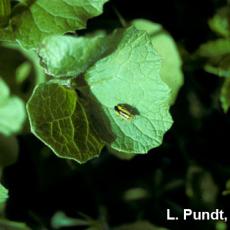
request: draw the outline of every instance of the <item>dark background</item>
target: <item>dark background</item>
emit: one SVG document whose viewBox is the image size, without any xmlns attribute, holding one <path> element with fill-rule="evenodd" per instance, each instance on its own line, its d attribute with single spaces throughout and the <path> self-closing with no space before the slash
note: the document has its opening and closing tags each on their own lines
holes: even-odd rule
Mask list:
<svg viewBox="0 0 230 230">
<path fill-rule="evenodd" d="M 146 155 L 136 157 L 129 161 L 121 160 L 110 154 L 104 149 L 102 156 L 83 165 L 57 158 L 37 139 L 31 135 L 22 135 L 18 137 L 20 145 L 20 155 L 17 163 L 5 169 L 4 182 L 11 193 L 7 208 L 7 216 L 11 219 L 27 222 L 34 229 L 41 229 L 41 226 L 49 226 L 50 219 L 56 211 L 61 210 L 70 216 L 77 217 L 80 211 L 94 218 L 99 218 L 101 208 L 107 213 L 106 217 L 110 225 L 114 226 L 142 219 L 148 220 L 154 224 L 172 229 L 215 229 L 212 222 L 174 222 L 166 221 L 166 209 L 170 207 L 173 215 L 181 216 L 183 208 L 192 208 L 196 210 L 212 210 L 216 208 L 223 209 L 229 217 L 230 196 L 222 196 L 226 181 L 230 179 L 229 142 L 230 119 L 229 114 L 224 114 L 220 107 L 218 100 L 219 87 L 223 84 L 220 79 L 204 72 L 200 65 L 185 57 L 184 65 L 185 83 L 179 94 L 178 99 L 171 111 L 175 122 L 171 130 L 165 135 L 164 144 L 160 147 L 151 151 Z M 120 25 L 114 7 L 127 21 L 137 18 L 146 18 L 161 24 L 169 31 L 183 51 L 188 57 L 204 42 L 215 37 L 208 27 L 207 21 L 215 12 L 217 8 L 226 4 L 225 0 L 163 0 L 157 1 L 143 0 L 139 1 L 123 0 L 114 0 L 106 4 L 104 14 L 96 19 L 89 21 L 89 29 L 102 28 L 111 29 Z M 123 200 L 123 195 L 126 190 L 135 187 L 145 188 L 149 196 L 139 200 L 130 202 Z M 218 195 L 209 202 L 204 201 L 203 197 L 213 193 L 217 187 Z M 190 197 L 185 193 L 189 186 L 193 188 L 194 196 Z M 192 169 L 198 169 L 194 174 Z"/>
</svg>

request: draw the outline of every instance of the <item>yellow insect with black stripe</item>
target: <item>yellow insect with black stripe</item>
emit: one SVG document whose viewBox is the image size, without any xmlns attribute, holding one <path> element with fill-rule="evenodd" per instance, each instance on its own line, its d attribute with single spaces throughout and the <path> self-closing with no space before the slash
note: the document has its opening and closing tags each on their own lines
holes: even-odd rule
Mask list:
<svg viewBox="0 0 230 230">
<path fill-rule="evenodd" d="M 126 120 L 132 121 L 131 120 L 137 115 L 139 115 L 139 113 L 137 109 L 127 104 L 119 104 L 115 106 L 114 109 L 118 115 L 125 119 Z"/>
</svg>

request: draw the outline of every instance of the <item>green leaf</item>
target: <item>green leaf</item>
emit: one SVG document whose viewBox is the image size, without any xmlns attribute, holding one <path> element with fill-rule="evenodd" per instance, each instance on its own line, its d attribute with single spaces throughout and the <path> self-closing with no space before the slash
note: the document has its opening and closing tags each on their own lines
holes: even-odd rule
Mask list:
<svg viewBox="0 0 230 230">
<path fill-rule="evenodd" d="M 82 163 L 90 159 L 99 155 L 103 146 L 99 139 L 95 136 L 95 132 L 90 126 L 86 113 L 75 91 L 66 87 L 53 83 L 48 83 L 46 84 L 42 84 L 36 87 L 32 96 L 27 104 L 27 108 L 32 132 L 41 140 L 52 149 L 57 156 L 64 158 L 76 160 L 77 162 Z"/>
<path fill-rule="evenodd" d="M 226 188 L 222 193 L 222 195 L 227 196 L 225 195 L 230 195 L 230 179 L 228 180 L 227 180 L 226 184 Z"/>
<path fill-rule="evenodd" d="M 25 120 L 25 109 L 24 104 L 22 100 L 16 97 L 11 97 L 2 104 L 0 106 L 0 116 L 1 120 L 0 121 L 0 133 L 1 133 L 8 136 L 16 133 L 20 131 Z"/>
<path fill-rule="evenodd" d="M 219 220 L 216 224 L 216 230 L 227 230 L 228 228 L 227 223 L 220 221 Z"/>
<path fill-rule="evenodd" d="M 197 52 L 198 55 L 202 57 L 207 58 L 207 62 L 204 67 L 204 69 L 208 72 L 216 75 L 220 77 L 230 77 L 230 43 L 229 39 L 218 39 L 214 41 L 210 41 L 200 46 L 200 47 Z"/>
<path fill-rule="evenodd" d="M 170 34 L 165 31 L 161 25 L 144 19 L 136 19 L 131 23 L 137 28 L 144 31 L 148 32 L 151 38 L 153 46 L 161 57 L 161 68 L 160 75 L 163 81 L 170 87 L 171 91 L 171 103 L 173 104 L 175 101 L 179 90 L 183 84 L 182 62 L 175 42 Z"/>
<path fill-rule="evenodd" d="M 230 55 L 225 55 L 227 56 L 222 56 L 216 59 L 210 60 L 209 61 L 204 67 L 205 71 L 211 73 L 220 77 L 226 77 L 226 78 L 230 77 Z"/>
<path fill-rule="evenodd" d="M 215 207 L 216 202 L 219 191 L 218 187 L 215 182 L 210 172 L 207 171 L 195 165 L 191 165 L 188 169 L 186 183 L 186 193 L 189 198 L 190 199 L 193 206 L 207 208 L 211 210 Z"/>
<path fill-rule="evenodd" d="M 218 39 L 216 40 L 207 42 L 207 43 L 201 45 L 197 52 L 201 57 L 211 58 L 215 58 L 220 56 L 225 55 L 230 53 L 230 41 L 227 39 Z"/>
<path fill-rule="evenodd" d="M 230 35 L 230 10 L 229 6 L 219 9 L 215 16 L 209 21 L 209 25 L 212 30 L 218 34 L 224 37 L 229 37 Z"/>
<path fill-rule="evenodd" d="M 7 200 L 8 196 L 8 191 L 5 187 L 0 184 L 0 204 L 5 202 Z"/>
<path fill-rule="evenodd" d="M 81 90 L 91 94 L 91 99 L 94 105 L 92 113 L 96 120 L 97 124 L 104 124 L 98 128 L 101 135 L 104 134 L 103 138 L 110 147 L 121 152 L 130 153 L 145 153 L 149 150 L 160 145 L 162 142 L 163 136 L 167 130 L 172 126 L 172 120 L 169 111 L 169 107 L 170 91 L 168 86 L 164 83 L 160 77 L 160 69 L 161 59 L 154 49 L 150 38 L 146 32 L 140 31 L 133 26 L 125 30 L 117 30 L 113 36 L 113 43 L 117 44 L 117 49 L 107 56 L 99 61 L 88 70 L 84 76 L 88 86 Z M 126 113 L 128 109 L 128 116 L 124 116 L 116 111 L 116 107 L 121 104 L 125 106 Z"/>
<path fill-rule="evenodd" d="M 137 188 L 131 188 L 126 191 L 125 192 L 123 196 L 123 198 L 124 200 L 129 202 L 132 201 L 141 200 L 145 199 L 149 197 L 149 194 L 147 190 L 143 188 L 139 187 L 135 187 Z"/>
<path fill-rule="evenodd" d="M 224 84 L 222 86 L 220 95 L 220 99 L 221 105 L 225 113 L 227 113 L 230 107 L 230 79 L 225 79 Z"/>
<path fill-rule="evenodd" d="M 43 41 L 39 49 L 38 54 L 41 59 L 41 63 L 45 67 L 46 73 L 55 77 L 75 77 L 84 72 L 96 61 L 101 57 L 105 50 L 105 45 L 104 47 L 105 40 L 105 36 L 99 34 L 93 37 L 82 37 L 60 36 L 53 36 L 48 38 Z"/>
<path fill-rule="evenodd" d="M 1 133 L 7 136 L 11 135 L 20 131 L 22 127 L 25 120 L 25 107 L 23 101 L 17 97 L 12 96 L 10 98 L 6 89 L 7 85 L 5 84 L 1 78 L 0 79 L 0 93 L 3 89 L 5 95 L 4 100 L 0 99 L 0 133 Z"/>
<path fill-rule="evenodd" d="M 134 223 L 130 224 L 123 225 L 119 227 L 114 228 L 114 230 L 167 230 L 166 228 L 158 227 L 157 227 L 153 225 L 147 221 L 141 220 L 143 221 L 138 221 Z"/>
<path fill-rule="evenodd" d="M 4 81 L 0 78 L 0 105 L 5 102 L 5 100 L 9 97 L 10 93 L 8 86 L 6 85 Z"/>
<path fill-rule="evenodd" d="M 19 84 L 23 84 L 21 83 L 25 82 L 26 78 L 27 80 L 31 72 L 32 67 L 31 63 L 26 61 L 27 62 L 22 63 L 18 68 L 17 66 L 16 73 L 16 82 Z"/>
<path fill-rule="evenodd" d="M 51 226 L 55 229 L 60 229 L 64 227 L 82 226 L 86 226 L 90 225 L 88 221 L 83 219 L 74 218 L 68 217 L 64 212 L 58 211 L 60 212 L 55 213 L 51 220 Z"/>
<path fill-rule="evenodd" d="M 30 4 L 26 6 L 22 3 L 17 6 L 19 8 L 23 8 L 12 19 L 12 25 L 14 29 L 16 39 L 20 44 L 26 48 L 36 48 L 43 39 L 51 35 L 59 35 L 63 34 L 67 32 L 73 31 L 85 28 L 87 20 L 93 17 L 97 16 L 101 14 L 103 10 L 103 4 L 109 0 L 54 0 L 50 1 L 42 0 L 38 0 L 30 2 Z"/>
<path fill-rule="evenodd" d="M 51 220 L 51 226 L 55 229 L 60 229 L 68 227 L 74 227 L 80 226 L 84 227 L 85 230 L 97 230 L 106 229 L 108 228 L 106 222 L 105 224 L 104 219 L 95 220 L 88 216 L 84 214 L 80 214 L 81 216 L 81 218 L 76 218 L 68 217 L 64 212 L 58 211 L 60 212 L 55 213 Z"/>
</svg>

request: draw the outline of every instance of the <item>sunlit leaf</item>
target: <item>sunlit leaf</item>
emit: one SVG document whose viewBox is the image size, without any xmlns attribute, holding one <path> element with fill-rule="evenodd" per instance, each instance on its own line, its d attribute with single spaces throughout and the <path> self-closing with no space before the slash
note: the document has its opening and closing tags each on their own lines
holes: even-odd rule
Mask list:
<svg viewBox="0 0 230 230">
<path fill-rule="evenodd" d="M 160 75 L 163 81 L 168 85 L 171 90 L 171 100 L 172 105 L 174 103 L 179 90 L 183 84 L 182 61 L 178 51 L 177 46 L 174 40 L 170 34 L 165 31 L 161 25 L 144 19 L 137 19 L 132 22 L 139 29 L 148 32 L 151 38 L 153 46 L 159 54 L 161 58 L 161 66 Z"/>
<path fill-rule="evenodd" d="M 133 26 L 125 30 L 117 30 L 113 36 L 114 43 L 118 46 L 112 53 L 100 60 L 87 71 L 85 75 L 86 82 L 88 86 L 84 88 L 86 95 L 92 94 L 91 100 L 94 100 L 94 110 L 93 115 L 96 119 L 97 124 L 103 123 L 104 127 L 98 127 L 104 135 L 105 140 L 110 147 L 121 152 L 128 153 L 146 153 L 151 149 L 158 146 L 162 143 L 163 136 L 173 123 L 169 113 L 170 89 L 162 80 L 160 76 L 160 70 L 161 60 L 158 54 L 153 47 L 150 37 L 146 32 L 138 30 Z M 119 113 L 119 109 L 125 111 Z M 97 109 L 95 106 L 98 101 Z M 105 129 L 108 131 L 106 135 Z"/>
</svg>

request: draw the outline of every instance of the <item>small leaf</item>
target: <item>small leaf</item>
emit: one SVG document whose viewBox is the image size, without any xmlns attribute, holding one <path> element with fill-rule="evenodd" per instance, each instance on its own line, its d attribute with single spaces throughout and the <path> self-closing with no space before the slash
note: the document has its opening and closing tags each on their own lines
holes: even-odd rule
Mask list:
<svg viewBox="0 0 230 230">
<path fill-rule="evenodd" d="M 5 187 L 0 184 L 0 204 L 5 202 L 7 200 L 8 196 L 8 191 Z"/>
<path fill-rule="evenodd" d="M 64 227 L 82 226 L 87 226 L 91 224 L 87 221 L 88 220 L 74 218 L 68 217 L 64 212 L 58 211 L 60 212 L 55 213 L 51 220 L 51 226 L 55 229 L 60 229 Z"/>
<path fill-rule="evenodd" d="M 43 41 L 39 49 L 38 54 L 41 59 L 41 64 L 45 67 L 46 73 L 55 77 L 75 77 L 84 72 L 101 57 L 105 49 L 104 45 L 105 39 L 103 35 L 97 35 L 93 37 L 82 37 L 60 36 L 53 36 L 48 38 Z"/>
<path fill-rule="evenodd" d="M 94 157 L 98 156 L 102 149 L 103 145 L 96 136 L 94 131 L 90 126 L 86 113 L 75 91 L 60 85 L 53 83 L 48 83 L 46 84 L 42 84 L 36 87 L 32 96 L 27 104 L 27 108 L 32 132 L 47 145 L 52 149 L 57 156 L 64 158 L 76 160 L 77 162 L 82 163 Z"/>
<path fill-rule="evenodd" d="M 145 198 L 149 197 L 149 194 L 147 190 L 143 188 L 139 187 L 135 188 L 131 188 L 126 191 L 125 192 L 123 196 L 124 200 L 127 201 L 133 201 L 147 199 Z"/>
<path fill-rule="evenodd" d="M 225 113 L 227 113 L 230 107 L 230 79 L 228 78 L 227 80 L 226 78 L 222 86 L 220 95 L 220 99 L 221 105 Z"/>
<path fill-rule="evenodd" d="M 218 188 L 211 174 L 203 169 L 195 165 L 191 165 L 188 170 L 187 174 L 186 189 L 186 193 L 188 197 L 189 197 L 191 201 L 193 206 L 201 208 L 201 207 L 206 208 L 212 209 L 215 207 L 216 201 L 218 194 Z"/>
<path fill-rule="evenodd" d="M 5 46 L 16 50 L 18 50 L 27 60 L 27 64 L 29 60 L 32 64 L 34 68 L 35 76 L 35 80 L 34 85 L 41 84 L 39 83 L 44 83 L 46 80 L 46 76 L 44 72 L 42 67 L 41 67 L 39 58 L 37 54 L 37 53 L 32 50 L 26 50 L 19 46 L 20 45 L 14 44 L 9 44 Z"/>
<path fill-rule="evenodd" d="M 218 76 L 221 77 L 229 78 L 230 76 L 230 55 L 224 55 L 226 56 L 222 56 L 216 59 L 211 59 L 204 67 L 205 71 L 207 72 Z"/>
<path fill-rule="evenodd" d="M 25 109 L 24 104 L 22 100 L 16 97 L 12 97 L 5 101 L 5 103 L 0 105 L 0 119 L 1 117 L 0 124 L 0 133 L 4 133 L 3 134 L 8 136 L 12 134 L 16 133 L 21 130 L 23 124 L 25 120 Z"/>
<path fill-rule="evenodd" d="M 16 70 L 16 81 L 18 84 L 22 84 L 29 76 L 31 72 L 32 67 L 31 63 L 27 62 L 25 62 L 21 64 Z"/>
<path fill-rule="evenodd" d="M 160 57 L 152 46 L 151 40 L 147 33 L 136 29 L 135 27 L 131 27 L 126 30 L 118 30 L 113 35 L 113 43 L 117 44 L 117 48 L 110 54 L 96 63 L 86 72 L 85 77 L 87 83 L 89 87 L 82 89 L 87 95 L 92 94 L 91 99 L 95 102 L 93 116 L 95 117 L 97 124 L 104 124 L 104 127 L 100 126 L 100 133 L 104 139 L 110 147 L 121 152 L 130 153 L 145 153 L 149 150 L 160 145 L 162 142 L 163 136 L 167 130 L 172 126 L 172 120 L 169 112 L 170 88 L 160 79 Z M 118 112 L 118 105 L 123 108 L 123 112 Z M 96 109 L 96 101 L 99 103 Z M 105 136 L 105 130 L 109 131 Z"/>
<path fill-rule="evenodd" d="M 228 181 L 227 179 L 226 185 L 226 189 L 221 193 L 225 196 L 228 195 L 230 195 L 230 179 Z"/>
<path fill-rule="evenodd" d="M 229 37 L 230 35 L 230 10 L 229 6 L 227 6 L 218 10 L 218 11 L 214 16 L 211 20 L 210 18 L 209 24 L 210 28 L 215 32 L 220 35 L 225 37 Z"/>
<path fill-rule="evenodd" d="M 144 19 L 135 19 L 132 23 L 138 29 L 146 31 L 150 35 L 152 42 L 153 46 L 161 57 L 161 67 L 160 74 L 163 81 L 170 87 L 171 91 L 171 103 L 173 104 L 175 101 L 179 90 L 183 84 L 184 80 L 183 81 L 182 65 L 182 61 L 180 56 L 175 42 L 168 32 L 166 32 L 161 25 Z"/>
<path fill-rule="evenodd" d="M 8 100 L 8 98 L 10 94 L 10 92 L 8 87 L 6 83 L 0 78 L 0 106 L 2 102 L 3 104 L 7 98 Z"/>
<path fill-rule="evenodd" d="M 1 97 L 0 102 L 0 133 L 1 133 L 7 136 L 14 134 L 21 130 L 23 124 L 25 120 L 25 107 L 23 101 L 17 97 L 9 97 L 9 92 L 7 92 L 5 82 L 4 84 L 1 78 L 0 79 L 0 93 L 2 90 L 6 92 L 2 94 L 6 95 L 5 96 L 4 101 Z"/>
<path fill-rule="evenodd" d="M 26 5 L 22 3 L 16 6 L 21 9 L 21 12 L 16 14 L 12 19 L 12 27 L 14 28 L 16 40 L 23 46 L 26 48 L 36 48 L 43 39 L 51 35 L 59 35 L 63 34 L 67 32 L 73 31 L 85 28 L 87 20 L 93 17 L 97 16 L 101 14 L 103 10 L 103 4 L 109 0 L 54 0 L 50 1 L 42 0 L 38 0 L 29 3 L 31 4 Z"/>
<path fill-rule="evenodd" d="M 197 52 L 199 56 L 200 55 L 202 57 L 212 58 L 222 56 L 230 53 L 230 41 L 227 39 L 218 39 L 216 40 L 207 42 L 207 43 L 201 45 Z"/>
</svg>

